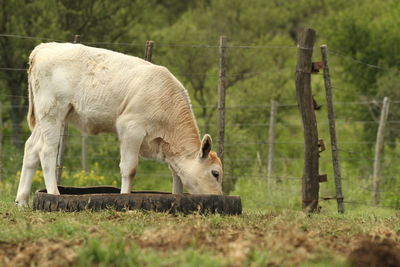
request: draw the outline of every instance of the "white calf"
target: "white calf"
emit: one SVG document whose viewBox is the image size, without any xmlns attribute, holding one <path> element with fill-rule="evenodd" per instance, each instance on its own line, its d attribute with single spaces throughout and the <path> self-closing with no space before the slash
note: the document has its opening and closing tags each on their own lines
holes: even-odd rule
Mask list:
<svg viewBox="0 0 400 267">
<path fill-rule="evenodd" d="M 181 193 L 184 187 L 192 194 L 202 193 L 221 194 L 222 166 L 220 160 L 211 149 L 212 142 L 210 136 L 206 134 L 201 141 L 199 131 L 191 107 L 187 92 L 180 82 L 164 67 L 158 66 L 138 58 L 102 49 L 76 44 L 45 43 L 38 46 L 33 50 L 29 58 L 30 67 L 28 72 L 29 92 L 29 102 L 28 123 L 32 132 L 26 143 L 21 176 L 16 201 L 21 206 L 27 206 L 33 177 L 39 160 L 42 166 L 47 192 L 53 194 L 59 194 L 55 178 L 57 150 L 60 138 L 62 122 L 66 121 L 88 134 L 97 134 L 102 132 L 117 133 L 120 143 L 120 168 L 122 179 L 121 193 L 130 193 L 131 183 L 136 172 L 139 156 L 168 162 L 174 178 L 173 193 Z"/>
</svg>

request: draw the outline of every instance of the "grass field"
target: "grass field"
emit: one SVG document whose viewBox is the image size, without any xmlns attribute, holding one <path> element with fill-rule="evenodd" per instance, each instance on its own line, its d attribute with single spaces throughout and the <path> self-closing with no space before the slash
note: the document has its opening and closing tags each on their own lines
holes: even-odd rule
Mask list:
<svg viewBox="0 0 400 267">
<path fill-rule="evenodd" d="M 4 193 L 0 198 L 0 266 L 175 266 L 349 266 L 353 263 L 372 265 L 374 261 L 380 264 L 374 266 L 399 266 L 400 262 L 400 211 L 367 207 L 350 207 L 345 215 L 336 214 L 335 203 L 324 204 L 324 210 L 319 214 L 306 214 L 300 211 L 283 209 L 267 210 L 245 209 L 242 216 L 221 216 L 217 215 L 201 216 L 196 214 L 185 216 L 136 211 L 119 212 L 115 211 L 64 213 L 35 212 L 29 209 L 19 210 L 13 203 L 14 195 Z"/>
</svg>

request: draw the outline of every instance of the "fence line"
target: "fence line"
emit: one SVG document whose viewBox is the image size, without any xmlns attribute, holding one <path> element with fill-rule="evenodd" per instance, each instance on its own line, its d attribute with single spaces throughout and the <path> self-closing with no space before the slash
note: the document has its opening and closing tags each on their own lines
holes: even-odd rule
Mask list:
<svg viewBox="0 0 400 267">
<path fill-rule="evenodd" d="M 254 155 L 254 157 L 250 157 L 232 158 L 230 157 L 226 159 L 226 162 L 255 162 L 259 161 L 263 162 L 267 162 L 268 158 L 266 157 L 257 157 L 257 155 Z M 304 160 L 303 158 L 299 157 L 273 157 L 274 161 L 299 161 Z M 370 161 L 374 161 L 374 157 L 341 157 L 342 160 L 346 161 L 365 160 Z M 87 158 L 92 159 L 117 160 L 119 159 L 119 154 L 116 156 L 101 156 L 101 152 L 100 155 L 94 156 L 90 156 Z M 330 157 L 323 157 L 319 160 L 324 161 L 330 161 Z M 77 157 L 67 156 L 64 158 L 69 159 L 77 159 Z M 9 155 L 2 155 L 1 158 L 9 158 Z M 384 176 L 387 177 L 389 176 Z"/>
<path fill-rule="evenodd" d="M 263 163 L 267 161 L 267 158 L 259 158 L 258 160 L 256 156 L 252 158 L 228 158 L 224 161 L 229 162 L 254 162 L 259 161 L 263 162 Z M 98 159 L 103 160 L 119 160 L 119 155 L 115 157 L 111 156 L 92 156 L 88 157 L 89 159 L 94 160 Z M 280 157 L 274 157 L 274 161 L 300 161 L 304 159 L 302 158 Z M 361 157 L 359 158 L 343 158 L 341 159 L 347 161 L 358 160 L 367 160 L 372 161 L 375 159 L 371 158 L 367 159 Z M 64 158 L 69 159 L 77 159 L 77 157 L 67 156 Z M 328 158 L 323 158 L 322 161 L 330 161 L 330 159 Z M 3 156 L 3 158 L 8 158 L 5 156 Z M 383 176 L 386 177 L 388 176 Z"/>
<path fill-rule="evenodd" d="M 228 146 L 237 146 L 260 145 L 267 145 L 271 144 L 278 145 L 303 145 L 304 143 L 300 141 L 276 141 L 271 143 L 264 141 L 257 142 L 246 142 L 228 143 L 224 143 Z M 105 140 L 101 141 L 97 140 L 93 140 L 94 138 L 98 139 L 103 138 L 111 138 L 113 137 L 118 138 L 114 135 L 110 134 L 111 135 L 91 135 L 89 138 L 89 142 L 94 144 L 107 141 L 108 142 L 113 142 L 117 144 L 119 140 Z M 337 143 L 340 145 L 372 145 L 376 143 L 376 141 L 342 141 Z M 16 136 L 19 137 L 28 138 L 31 133 L 21 134 L 12 135 L 8 134 L 2 136 L 10 138 Z M 350 151 L 346 149 L 340 148 L 339 147 L 339 151 L 346 153 L 353 154 L 359 154 L 359 151 Z M 67 135 L 70 137 L 80 139 L 82 135 Z M 399 143 L 396 142 L 385 142 L 385 144 L 395 145 Z M 330 142 L 326 142 L 327 145 L 330 145 Z"/>
<path fill-rule="evenodd" d="M 172 172 L 154 172 L 138 171 L 138 177 L 172 177 Z M 289 176 L 281 175 L 275 175 L 270 177 L 271 179 L 276 181 L 288 179 L 286 180 L 301 180 L 302 177 Z M 342 179 L 347 182 L 351 182 L 355 179 L 362 180 L 367 180 L 372 177 L 366 176 L 344 176 Z M 257 179 L 265 181 L 269 180 L 268 179 L 268 175 L 248 175 L 245 179 Z M 63 171 L 70 173 L 74 173 L 85 172 L 80 168 L 70 168 L 67 166 L 63 168 Z M 97 174 L 98 176 L 113 175 L 120 177 L 119 173 L 112 170 L 105 171 L 102 169 L 101 174 Z M 391 194 L 398 194 L 392 191 L 400 190 L 400 186 L 395 188 L 390 188 L 390 190 L 382 190 L 381 188 L 379 192 L 383 192 Z M 366 191 L 371 192 L 373 191 L 371 182 L 365 186 L 366 187 L 361 189 L 361 191 Z M 15 175 L 19 174 L 21 168 L 16 168 L 14 169 L 8 169 L 8 172 L 15 173 Z M 389 179 L 395 179 L 398 177 L 392 176 L 381 176 L 382 178 Z M 226 178 L 236 177 L 238 176 L 232 175 L 227 174 L 223 176 Z M 115 166 L 117 170 L 118 168 L 117 163 Z M 41 167 L 36 170 L 41 171 Z"/>
<path fill-rule="evenodd" d="M 357 63 L 367 66 L 367 67 L 376 69 L 381 70 L 386 70 L 388 69 L 377 65 L 368 63 L 361 60 L 360 60 L 348 55 L 345 55 L 345 54 L 334 49 L 332 52 L 332 50 L 328 53 L 330 54 L 341 57 L 347 58 Z"/>
<path fill-rule="evenodd" d="M 11 71 L 26 71 L 29 69 L 23 68 L 18 68 L 4 67 L 0 67 L 0 70 Z"/>
<path fill-rule="evenodd" d="M 373 100 L 365 101 L 337 101 L 332 104 L 337 105 L 363 105 L 376 104 L 380 106 L 382 105 L 382 100 L 380 99 L 371 99 Z M 231 108 L 232 109 L 237 109 L 244 108 L 242 109 L 264 108 L 270 108 L 271 106 L 270 104 L 260 103 L 252 103 L 254 104 L 250 104 L 234 105 L 226 106 L 227 109 Z M 277 107 L 298 107 L 298 104 L 294 103 L 281 103 L 277 102 Z M 0 97 L 7 97 L 24 98 L 28 98 L 28 96 L 24 95 L 16 95 L 4 94 L 0 94 Z M 216 104 L 214 105 L 192 105 L 192 108 L 216 108 Z M 400 104 L 400 100 L 391 100 L 391 104 Z M 20 106 L 25 106 L 23 105 L 12 105 L 17 107 Z"/>
<path fill-rule="evenodd" d="M 0 34 L 0 37 L 16 38 L 23 39 L 40 40 L 52 41 L 65 42 L 65 40 L 61 40 L 57 39 L 42 37 L 36 37 L 23 35 L 13 34 Z"/>
<path fill-rule="evenodd" d="M 299 49 L 310 50 L 314 48 L 308 48 L 302 47 L 298 45 L 239 45 L 227 45 L 226 48 L 252 49 L 275 49 L 279 48 L 288 49 L 294 49 L 301 48 Z M 386 68 L 360 60 L 335 49 L 329 51 L 329 54 L 336 56 L 348 58 L 355 62 L 366 66 L 372 68 L 380 70 L 388 70 Z M 64 40 L 52 38 L 44 37 L 31 36 L 16 34 L 10 34 L 4 33 L 0 35 L 0 37 L 9 38 L 14 38 L 36 40 L 54 41 L 61 42 L 68 42 L 68 40 Z M 161 43 L 155 42 L 155 46 L 176 47 L 202 48 L 219 48 L 219 45 L 215 44 L 214 45 L 206 44 L 171 44 Z M 142 43 L 138 44 L 125 42 L 92 42 L 82 42 L 83 44 L 102 45 L 111 45 L 132 46 L 136 46 L 141 47 L 144 45 Z"/>
<path fill-rule="evenodd" d="M 273 46 L 267 45 L 263 46 L 231 45 L 225 45 L 227 49 L 280 49 L 287 49 L 312 50 L 312 48 L 307 48 L 299 46 Z M 238 146 L 261 145 L 304 145 L 304 142 L 287 141 L 289 142 L 251 142 L 225 143 L 226 148 L 230 148 Z M 218 45 L 200 44 L 170 44 L 156 43 L 154 47 L 177 47 L 200 48 L 218 48 Z M 366 66 L 372 69 L 381 70 L 387 69 L 376 65 L 361 61 L 354 57 L 342 54 L 334 50 L 329 53 L 333 55 L 347 58 L 355 62 Z M 271 107 L 269 104 L 249 104 L 247 105 L 235 105 L 227 106 L 226 109 L 267 109 Z M 369 100 L 365 101 L 337 102 L 332 104 L 336 105 L 372 105 L 381 106 L 381 100 Z M 42 40 L 61 41 L 56 39 L 10 34 L 0 34 L 0 37 L 11 38 L 16 38 L 38 40 Z M 267 123 L 237 123 L 227 124 L 224 126 L 247 127 L 267 127 L 271 125 Z M 86 44 L 101 45 L 119 45 L 143 47 L 143 44 L 125 43 L 89 42 L 85 42 Z M 369 121 L 367 120 L 339 121 L 336 123 L 343 124 L 378 124 L 378 122 L 373 120 Z M 256 157 L 252 158 L 227 158 L 226 162 L 236 162 L 257 161 Z M 339 142 L 339 146 L 345 145 L 365 144 L 375 144 L 375 141 L 359 141 L 357 142 Z M 353 160 L 360 160 L 373 161 L 373 158 L 365 157 L 360 155 L 357 157 L 340 158 L 346 161 Z M 229 77 L 248 75 L 258 75 L 266 72 L 232 73 L 226 75 Z M 26 71 L 26 68 L 8 67 L 0 67 L 1 71 Z M 277 107 L 293 108 L 297 108 L 299 104 L 291 103 L 278 103 Z M 281 176 L 273 176 L 272 179 L 284 179 L 301 180 L 301 177 Z M 207 108 L 216 109 L 217 105 L 210 105 L 204 106 L 195 104 L 194 109 L 201 108 Z M 246 178 L 261 179 L 266 179 L 269 175 L 251 175 Z M 300 126 L 302 125 L 277 121 L 276 124 L 286 126 Z M 274 160 L 299 160 L 303 158 L 275 157 Z M 344 150 L 340 147 L 338 152 L 352 154 L 361 154 L 355 151 L 351 152 Z M 176 73 L 177 75 L 205 75 L 202 73 Z M 95 157 L 89 159 L 112 159 L 118 161 L 113 157 Z M 400 124 L 400 120 L 387 121 L 387 124 Z M 8 97 L 16 97 L 27 98 L 26 96 L 2 95 Z M 167 175 L 163 173 L 153 174 L 148 176 L 162 176 Z M 383 178 L 392 179 L 398 178 L 393 176 L 380 176 Z M 103 143 L 99 140 L 90 140 L 89 143 Z M 26 105 L 13 105 L 9 107 L 26 107 Z M 370 179 L 370 177 L 359 176 L 358 179 Z M 266 160 L 263 158 L 258 158 L 262 164 Z M 398 144 L 395 142 L 385 142 L 385 144 Z M 400 100 L 396 100 L 391 103 L 399 104 Z M 68 137 L 77 137 L 81 138 L 81 136 L 74 135 Z M 324 157 L 320 160 L 329 160 L 329 158 Z M 12 137 L 12 135 L 6 135 L 3 137 Z M 328 122 L 317 123 L 323 125 Z M 207 76 L 215 76 L 212 74 L 207 74 Z M 225 177 L 238 177 L 228 175 Z M 344 180 L 350 180 L 349 177 Z M 352 179 L 357 177 L 351 176 Z"/>
<path fill-rule="evenodd" d="M 255 49 L 275 49 L 280 48 L 295 49 L 298 47 L 294 45 L 234 45 L 227 45 L 226 48 L 232 48 Z M 156 42 L 154 46 L 167 47 L 178 47 L 201 48 L 219 48 L 219 45 L 215 44 L 216 45 L 204 44 L 193 44 L 185 43 L 187 44 L 179 43 L 181 44 L 167 43 L 162 43 Z M 64 40 L 44 37 L 28 36 L 24 35 L 12 34 L 0 34 L 0 37 L 17 38 L 21 39 L 40 40 L 51 41 L 64 42 L 68 42 L 68 40 Z M 81 42 L 82 44 L 97 45 L 112 45 L 131 46 L 135 46 L 142 47 L 144 44 L 125 42 L 103 42 L 87 41 L 85 42 Z"/>
</svg>

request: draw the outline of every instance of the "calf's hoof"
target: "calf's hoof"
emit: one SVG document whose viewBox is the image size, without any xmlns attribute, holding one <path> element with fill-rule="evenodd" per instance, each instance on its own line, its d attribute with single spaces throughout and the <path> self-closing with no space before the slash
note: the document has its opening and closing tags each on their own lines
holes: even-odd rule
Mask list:
<svg viewBox="0 0 400 267">
<path fill-rule="evenodd" d="M 29 204 L 27 200 L 16 200 L 15 202 L 18 207 L 18 208 L 22 209 L 27 208 L 29 208 Z"/>
</svg>

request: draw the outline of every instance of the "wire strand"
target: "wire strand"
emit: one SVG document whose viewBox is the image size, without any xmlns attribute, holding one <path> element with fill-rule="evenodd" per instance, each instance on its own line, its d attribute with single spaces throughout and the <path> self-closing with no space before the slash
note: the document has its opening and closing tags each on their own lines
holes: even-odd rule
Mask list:
<svg viewBox="0 0 400 267">
<path fill-rule="evenodd" d="M 0 34 L 0 37 L 16 38 L 23 39 L 37 40 L 54 41 L 61 42 L 65 42 L 65 40 L 56 39 L 52 38 L 42 37 L 38 37 L 22 35 L 14 34 Z"/>
</svg>

